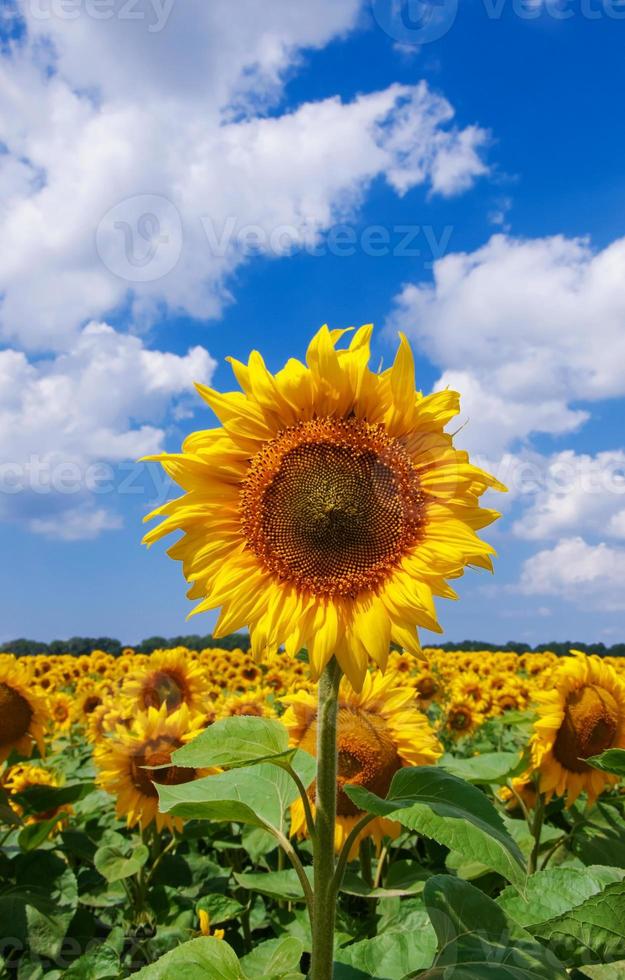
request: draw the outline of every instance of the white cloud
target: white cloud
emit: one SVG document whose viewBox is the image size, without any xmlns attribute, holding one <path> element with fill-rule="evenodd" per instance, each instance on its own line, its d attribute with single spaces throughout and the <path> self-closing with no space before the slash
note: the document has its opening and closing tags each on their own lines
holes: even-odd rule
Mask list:
<svg viewBox="0 0 625 980">
<path fill-rule="evenodd" d="M 383 176 L 399 195 L 420 183 L 445 196 L 463 191 L 487 169 L 480 156 L 487 138 L 480 127 L 456 128 L 450 103 L 424 85 L 394 85 L 344 103 L 337 97 L 303 105 L 282 115 L 259 115 L 280 93 L 285 74 L 296 65 L 302 49 L 321 45 L 353 28 L 360 4 L 352 0 L 294 7 L 288 0 L 241 1 L 234 16 L 230 3 L 187 0 L 175 4 L 163 30 L 150 32 L 152 2 L 140 6 L 144 20 L 95 20 L 81 4 L 76 19 L 34 16 L 32 3 L 25 6 L 29 35 L 0 60 L 0 139 L 9 151 L 0 157 L 3 245 L 0 261 L 0 329 L 6 341 L 33 349 L 68 349 L 81 324 L 132 298 L 134 318 L 150 318 L 160 303 L 200 318 L 216 317 L 229 299 L 228 278 L 247 257 L 241 233 L 253 225 L 265 255 L 289 254 L 294 246 L 312 246 L 332 224 L 349 216 L 373 179 Z M 35 269 L 38 289 L 31 289 Z"/>
<path fill-rule="evenodd" d="M 520 537 L 533 540 L 557 538 L 570 533 L 582 534 L 587 533 L 625 538 L 625 452 L 621 450 L 607 451 L 593 455 L 577 454 L 570 449 L 546 458 L 534 456 L 533 461 L 536 479 L 534 496 L 531 504 L 513 526 L 513 531 Z M 531 485 L 526 484 L 531 493 Z"/>
<path fill-rule="evenodd" d="M 625 395 L 625 257 L 625 239 L 619 239 L 601 251 L 593 251 L 587 241 L 559 236 L 529 240 L 494 235 L 487 244 L 474 252 L 449 254 L 435 263 L 433 284 L 406 284 L 397 298 L 388 325 L 407 330 L 443 372 L 444 384 L 460 374 L 477 411 L 499 421 L 478 432 L 480 451 L 496 453 L 534 432 L 561 433 L 574 430 L 587 417 L 570 403 Z M 478 421 L 465 428 L 462 438 L 469 439 Z"/>
<path fill-rule="evenodd" d="M 543 549 L 523 563 L 519 586 L 520 591 L 527 595 L 549 595 L 558 596 L 572 602 L 576 602 L 589 608 L 611 612 L 625 610 L 625 592 L 622 587 L 625 576 L 625 548 L 613 548 L 602 542 L 596 545 L 589 544 L 580 536 L 562 538 L 552 549 Z"/>
<path fill-rule="evenodd" d="M 102 470 L 102 463 L 116 464 L 164 449 L 165 430 L 161 425 L 173 407 L 188 396 L 193 381 L 210 382 L 216 363 L 203 347 L 193 347 L 185 356 L 147 349 L 140 338 L 119 333 L 105 323 L 91 323 L 82 330 L 71 352 L 30 363 L 23 353 L 13 350 L 0 351 L 0 510 L 0 519 L 21 521 L 35 532 L 68 540 L 94 536 L 102 530 L 119 526 L 119 518 L 99 505 L 102 478 L 114 481 L 111 465 Z"/>
<path fill-rule="evenodd" d="M 209 380 L 215 365 L 206 350 L 197 346 L 184 357 L 148 348 L 147 342 L 98 322 L 121 310 L 136 330 L 147 331 L 157 315 L 182 311 L 199 318 L 215 318 L 230 300 L 232 273 L 253 254 L 282 257 L 299 248 L 316 248 L 333 224 L 351 219 L 372 181 L 382 178 L 400 195 L 421 183 L 429 192 L 447 196 L 463 191 L 488 170 L 481 156 L 489 137 L 479 126 L 458 127 L 451 104 L 424 84 L 396 85 L 343 102 L 332 97 L 279 112 L 285 83 L 309 49 L 319 48 L 357 28 L 362 0 L 325 0 L 301 6 L 286 0 L 238 0 L 235 12 L 229 0 L 28 0 L 17 5 L 24 25 L 0 51 L 0 218 L 4 232 L 0 262 L 0 338 L 8 347 L 0 354 L 0 518 L 20 521 L 37 533 L 73 540 L 118 526 L 118 516 L 90 493 L 92 467 L 101 461 L 116 465 L 162 448 L 168 420 L 187 417 L 190 403 L 182 396 L 194 380 Z"/>
<path fill-rule="evenodd" d="M 102 508 L 96 508 L 87 504 L 82 507 L 61 511 L 57 517 L 42 518 L 38 517 L 32 519 L 28 524 L 30 531 L 55 540 L 71 541 L 96 539 L 103 531 L 120 529 L 123 521 L 119 515 L 113 514 Z"/>
</svg>

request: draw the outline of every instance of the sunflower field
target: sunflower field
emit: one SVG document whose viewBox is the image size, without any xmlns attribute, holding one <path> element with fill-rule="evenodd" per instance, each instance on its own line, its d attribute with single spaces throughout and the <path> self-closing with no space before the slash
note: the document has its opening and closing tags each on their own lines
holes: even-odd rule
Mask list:
<svg viewBox="0 0 625 980">
<path fill-rule="evenodd" d="M 295 979 L 307 975 L 311 945 L 310 911 L 317 707 L 305 651 L 294 658 L 281 653 L 261 664 L 243 650 L 174 648 L 143 655 L 133 652 L 0 658 L 0 904 L 2 976 L 29 980 L 190 977 Z M 338 694 L 338 763 L 335 846 L 341 868 L 334 953 L 334 976 L 340 980 L 411 977 L 496 978 L 621 977 L 625 958 L 625 796 L 618 777 L 625 772 L 625 660 L 545 653 L 451 653 L 429 648 L 423 661 L 392 651 L 385 674 L 369 669 L 359 694 L 343 679 Z"/>
</svg>

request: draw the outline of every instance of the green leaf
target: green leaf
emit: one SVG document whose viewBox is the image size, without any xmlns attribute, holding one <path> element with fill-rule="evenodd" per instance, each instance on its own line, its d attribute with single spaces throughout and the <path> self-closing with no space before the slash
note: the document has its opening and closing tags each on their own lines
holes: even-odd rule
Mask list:
<svg viewBox="0 0 625 980">
<path fill-rule="evenodd" d="M 599 755 L 587 758 L 585 761 L 592 766 L 602 771 L 622 777 L 625 777 L 625 749 L 613 748 L 615 749 L 609 749 Z"/>
<path fill-rule="evenodd" d="M 249 769 L 235 769 L 189 782 L 170 786 L 158 785 L 161 812 L 168 812 L 183 818 L 238 822 L 261 828 L 274 827 L 284 831 L 286 809 L 300 793 L 288 773 L 270 764 L 264 763 Z M 301 756 L 304 767 L 309 766 L 306 757 Z"/>
<path fill-rule="evenodd" d="M 431 871 L 423 868 L 418 862 L 409 860 L 399 860 L 393 862 L 390 866 L 383 886 L 374 889 L 355 874 L 347 872 L 340 887 L 342 892 L 367 898 L 374 899 L 397 897 L 417 894 L 422 892 L 426 879 L 431 875 Z"/>
<path fill-rule="evenodd" d="M 451 755 L 446 755 L 438 762 L 441 767 L 452 774 L 471 783 L 483 784 L 498 783 L 504 783 L 508 777 L 518 769 L 521 761 L 519 754 L 515 752 L 491 752 L 467 758 L 458 758 Z"/>
<path fill-rule="evenodd" d="M 53 852 L 40 850 L 21 855 L 16 862 L 16 881 L 26 905 L 26 918 L 29 949 L 31 953 L 53 959 L 59 954 L 64 939 L 77 907 L 77 883 L 74 875 L 63 859 Z"/>
<path fill-rule="evenodd" d="M 96 870 L 110 883 L 116 882 L 134 875 L 145 865 L 149 856 L 149 849 L 143 844 L 130 841 L 120 835 L 116 835 L 120 840 L 113 843 L 104 844 L 95 852 L 94 861 Z"/>
<path fill-rule="evenodd" d="M 252 952 L 241 959 L 240 964 L 246 978 L 250 980 L 277 980 L 284 977 L 300 977 L 304 980 L 303 975 L 299 973 L 300 962 L 304 949 L 303 943 L 295 937 L 289 936 L 266 941 L 256 946 Z"/>
<path fill-rule="evenodd" d="M 266 872 L 234 873 L 234 877 L 239 885 L 247 890 L 254 891 L 272 898 L 285 899 L 292 901 L 304 901 L 304 896 L 302 887 L 294 868 L 281 871 Z M 306 867 L 305 871 L 312 885 L 312 867 Z"/>
<path fill-rule="evenodd" d="M 438 939 L 438 952 L 431 967 L 415 975 L 423 978 L 451 980 L 566 980 L 568 974 L 553 954 L 505 914 L 499 906 L 478 889 L 466 882 L 450 876 L 436 875 L 428 881 L 424 890 L 424 900 Z"/>
<path fill-rule="evenodd" d="M 65 816 L 61 813 L 46 820 L 38 821 L 23 828 L 18 835 L 18 845 L 23 852 L 35 850 L 48 839 L 51 832 L 62 819 Z"/>
<path fill-rule="evenodd" d="M 467 859 L 479 861 L 489 868 L 498 872 L 519 888 L 523 888 L 526 877 L 523 857 L 517 845 L 508 833 L 499 814 L 483 792 L 470 784 L 436 767 L 401 768 L 394 776 L 386 800 L 382 799 L 362 787 L 345 785 L 344 791 L 360 809 L 381 816 L 392 817 L 406 827 L 464 854 Z"/>
<path fill-rule="evenodd" d="M 102 945 L 86 953 L 69 966 L 63 973 L 64 980 L 116 980 L 120 974 L 119 954 L 110 945 Z"/>
<path fill-rule="evenodd" d="M 138 980 L 209 980 L 245 980 L 236 955 L 231 947 L 223 940 L 219 940 L 212 937 L 198 937 L 181 945 L 167 953 L 154 963 L 132 975 Z"/>
<path fill-rule="evenodd" d="M 600 866 L 591 866 L 580 870 L 568 867 L 549 868 L 537 872 L 528 879 L 525 899 L 508 886 L 497 898 L 497 904 L 512 918 L 524 928 L 534 931 L 533 927 L 569 911 L 601 891 L 608 884 L 623 880 L 625 871 L 615 868 Z"/>
<path fill-rule="evenodd" d="M 591 979 L 589 980 L 625 980 L 625 960 L 613 963 L 606 965 L 592 965 L 590 966 L 584 965 L 583 976 Z"/>
<path fill-rule="evenodd" d="M 625 958 L 625 881 L 618 881 L 610 884 L 601 892 L 592 896 L 578 906 L 532 928 L 532 933 L 550 946 L 560 958 L 573 965 L 588 963 L 607 963 Z"/>
<path fill-rule="evenodd" d="M 196 909 L 205 911 L 208 913 L 211 926 L 217 926 L 223 923 L 240 917 L 245 908 L 237 901 L 229 896 L 218 893 L 213 893 L 202 897 L 197 903 Z"/>
<path fill-rule="evenodd" d="M 431 962 L 436 950 L 436 936 L 430 925 L 420 932 L 390 932 L 357 942 L 338 950 L 335 955 L 335 960 L 339 963 L 353 968 L 364 976 L 378 980 L 402 980 L 405 976 L 428 966 Z"/>
<path fill-rule="evenodd" d="M 173 753 L 172 760 L 177 766 L 196 768 L 210 768 L 214 767 L 229 768 L 252 765 L 271 759 L 290 756 L 288 732 L 284 725 L 277 720 L 246 716 L 226 718 L 216 722 L 189 742 Z"/>
<path fill-rule="evenodd" d="M 84 798 L 93 791 L 95 785 L 91 782 L 81 782 L 60 787 L 46 786 L 35 786 L 29 787 L 22 792 L 15 795 L 15 799 L 25 808 L 28 813 L 41 814 L 50 812 L 62 806 L 74 803 Z"/>
</svg>

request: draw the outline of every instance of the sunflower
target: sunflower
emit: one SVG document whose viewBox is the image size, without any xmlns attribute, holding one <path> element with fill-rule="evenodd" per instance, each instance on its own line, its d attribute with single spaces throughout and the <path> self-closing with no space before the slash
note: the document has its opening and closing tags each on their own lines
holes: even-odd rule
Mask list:
<svg viewBox="0 0 625 980">
<path fill-rule="evenodd" d="M 357 330 L 348 349 L 335 349 L 344 331 L 331 331 L 324 325 L 309 344 L 306 365 L 292 358 L 275 376 L 268 371 L 259 352 L 252 352 L 248 364 L 229 359 L 242 391 L 221 394 L 200 384 L 197 389 L 222 423 L 222 427 L 193 434 L 184 442 L 182 453 L 153 456 L 186 493 L 149 514 L 165 519 L 143 539 L 149 545 L 175 529 L 185 533 L 168 553 L 182 562 L 192 598 L 200 600 L 195 613 L 222 606 L 214 636 L 224 636 L 246 625 L 250 631 L 253 656 L 258 660 L 283 644 L 291 657 L 306 646 L 312 675 L 316 679 L 334 653 L 356 690 L 363 684 L 369 658 L 384 670 L 391 641 L 419 655 L 418 625 L 440 632 L 432 596 L 456 597 L 445 579 L 459 577 L 467 564 L 491 569 L 493 549 L 475 534 L 499 515 L 479 507 L 479 497 L 490 487 L 506 489 L 491 476 L 470 464 L 467 453 L 456 450 L 444 428 L 459 411 L 459 396 L 448 389 L 425 397 L 415 390 L 413 354 L 404 336 L 392 367 L 378 375 L 369 369 L 371 325 Z"/>
<path fill-rule="evenodd" d="M 594 769 L 585 760 L 610 748 L 625 748 L 625 686 L 612 668 L 595 656 L 588 656 L 578 651 L 571 651 L 573 656 L 561 662 L 553 677 L 553 690 L 536 692 L 539 718 L 535 721 L 531 749 L 533 767 L 540 773 L 540 789 L 549 798 L 554 794 L 566 797 L 566 805 L 571 806 L 583 790 L 587 793 L 589 803 L 593 802 L 606 786 L 615 784 L 617 778 Z"/>
<path fill-rule="evenodd" d="M 131 731 L 119 725 L 110 736 L 100 741 L 94 752 L 94 760 L 99 770 L 98 783 L 103 789 L 117 797 L 116 811 L 119 818 L 125 817 L 129 827 L 139 824 L 143 830 L 155 821 L 157 830 L 182 827 L 182 820 L 159 813 L 157 784 L 175 785 L 191 781 L 206 772 L 169 765 L 168 768 L 149 768 L 166 766 L 171 762 L 171 754 L 203 729 L 199 720 L 190 713 L 185 704 L 168 715 L 165 702 L 158 709 L 151 707 L 136 717 Z"/>
<path fill-rule="evenodd" d="M 337 815 L 334 846 L 339 850 L 362 813 L 342 790 L 345 784 L 360 785 L 382 797 L 386 797 L 393 775 L 404 766 L 435 764 L 442 750 L 426 717 L 415 707 L 413 688 L 398 685 L 396 676 L 366 673 L 361 692 L 356 692 L 343 679 L 339 694 L 337 747 L 338 751 L 337 798 Z M 316 723 L 317 707 L 314 693 L 301 691 L 281 699 L 288 707 L 282 719 L 289 732 L 291 744 L 300 747 L 312 755 L 316 754 Z M 384 836 L 396 837 L 400 830 L 398 822 L 382 818 L 377 818 L 363 830 L 363 836 L 371 836 L 378 846 Z M 291 808 L 291 835 L 303 836 L 306 830 L 303 802 L 298 799 Z M 308 789 L 314 813 L 315 784 Z M 355 842 L 352 854 L 356 852 L 359 842 Z"/>
<path fill-rule="evenodd" d="M 72 698 L 67 693 L 59 692 L 51 697 L 49 703 L 49 708 L 50 716 L 54 726 L 55 732 L 65 732 L 70 728 L 72 720 Z"/>
<path fill-rule="evenodd" d="M 520 776 L 514 777 L 510 780 L 511 786 L 501 786 L 497 791 L 497 796 L 506 806 L 507 811 L 512 813 L 521 808 L 520 800 L 527 810 L 533 809 L 536 805 L 538 795 L 538 791 L 534 777 L 530 771 Z"/>
<path fill-rule="evenodd" d="M 59 779 L 55 773 L 38 765 L 26 764 L 16 764 L 10 768 L 6 777 L 3 781 L 3 786 L 11 796 L 18 795 L 33 788 L 57 788 L 60 784 Z M 30 813 L 24 820 L 27 825 L 49 820 L 62 814 L 68 815 L 72 813 L 72 807 L 68 805 L 60 805 L 44 812 Z M 16 800 L 10 799 L 11 807 L 21 818 L 24 814 L 24 809 Z M 52 829 L 53 834 L 59 828 L 58 824 Z M 63 822 L 68 818 L 64 815 Z"/>
<path fill-rule="evenodd" d="M 481 724 L 484 719 L 483 715 L 472 700 L 459 698 L 451 700 L 446 707 L 445 714 L 445 726 L 447 730 L 455 739 L 472 733 Z"/>
<path fill-rule="evenodd" d="M 35 743 L 39 747 L 40 754 L 44 754 L 44 729 L 48 719 L 47 707 L 44 699 L 33 691 L 33 686 L 29 673 L 20 663 L 12 658 L 4 658 L 0 664 L 0 762 L 5 761 L 13 749 L 26 758 L 31 755 Z"/>
<path fill-rule="evenodd" d="M 247 693 L 228 696 L 215 703 L 215 713 L 217 719 L 236 716 L 249 716 L 271 718 L 276 717 L 276 712 L 267 698 L 274 693 L 268 689 L 260 688 L 256 690 L 252 690 Z"/>
<path fill-rule="evenodd" d="M 180 647 L 169 650 L 163 650 L 155 653 L 135 672 L 128 675 L 123 684 L 122 693 L 125 700 L 131 705 L 141 711 L 151 708 L 160 708 L 163 703 L 168 711 L 174 711 L 184 704 L 193 712 L 201 710 L 209 696 L 209 685 L 201 664 L 190 659 L 189 653 L 185 648 Z"/>
</svg>

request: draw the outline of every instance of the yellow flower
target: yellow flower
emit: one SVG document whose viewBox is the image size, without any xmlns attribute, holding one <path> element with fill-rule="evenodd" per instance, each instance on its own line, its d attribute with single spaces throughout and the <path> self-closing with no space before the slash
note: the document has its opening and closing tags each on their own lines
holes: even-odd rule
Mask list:
<svg viewBox="0 0 625 980">
<path fill-rule="evenodd" d="M 210 925 L 210 918 L 208 912 L 204 909 L 200 909 L 198 913 L 201 934 L 205 936 L 212 936 L 217 939 L 223 939 L 225 934 L 225 929 L 215 929 L 211 930 Z"/>
<path fill-rule="evenodd" d="M 156 652 L 127 677 L 123 684 L 122 695 L 129 704 L 141 711 L 150 707 L 159 708 L 164 703 L 168 711 L 175 711 L 184 703 L 192 712 L 201 710 L 207 700 L 209 689 L 208 682 L 201 665 L 191 660 L 189 653 L 185 648 L 175 648 Z"/>
<path fill-rule="evenodd" d="M 306 646 L 313 678 L 317 678 L 333 653 L 356 689 L 362 685 L 370 658 L 384 670 L 391 640 L 417 655 L 420 651 L 416 626 L 439 631 L 432 596 L 456 597 L 445 579 L 459 577 L 467 564 L 491 569 L 493 549 L 475 534 L 499 515 L 479 508 L 479 498 L 489 486 L 504 489 L 494 478 L 470 464 L 466 453 L 456 450 L 444 428 L 459 411 L 459 395 L 447 390 L 424 397 L 415 390 L 413 354 L 403 336 L 393 367 L 377 375 L 369 369 L 371 326 L 357 330 L 348 349 L 335 349 L 344 331 L 322 327 L 308 346 L 306 365 L 292 358 L 275 376 L 268 371 L 259 352 L 252 352 L 247 365 L 230 359 L 242 391 L 222 394 L 199 384 L 198 390 L 221 421 L 223 427 L 195 433 L 185 441 L 182 453 L 155 456 L 186 493 L 153 512 L 165 520 L 144 537 L 149 545 L 171 531 L 183 530 L 183 538 L 170 549 L 171 557 L 181 560 L 192 598 L 201 600 L 194 613 L 222 606 L 214 636 L 224 635 L 248 625 L 256 659 L 284 644 L 290 656 Z"/>
<path fill-rule="evenodd" d="M 223 698 L 215 704 L 215 714 L 218 719 L 235 716 L 250 716 L 271 718 L 276 716 L 276 712 L 267 699 L 270 691 L 262 689 L 252 690 L 245 694 L 238 694 Z"/>
<path fill-rule="evenodd" d="M 42 697 L 34 693 L 31 679 L 26 669 L 13 658 L 5 657 L 0 663 L 0 762 L 5 761 L 14 748 L 20 755 L 27 757 L 31 755 L 34 744 L 36 743 L 42 755 L 44 751 L 44 727 L 48 721 L 47 705 Z"/>
<path fill-rule="evenodd" d="M 165 703 L 159 709 L 151 708 L 137 716 L 130 731 L 118 726 L 113 733 L 98 744 L 94 753 L 94 760 L 99 770 L 98 782 L 101 787 L 117 797 L 116 811 L 119 818 L 126 817 L 128 826 L 140 825 L 143 830 L 154 821 L 158 830 L 182 826 L 182 820 L 158 812 L 158 795 L 156 784 L 174 785 L 191 781 L 201 774 L 193 769 L 169 765 L 172 753 L 203 729 L 185 705 L 168 715 Z"/>
<path fill-rule="evenodd" d="M 448 731 L 455 739 L 469 734 L 475 730 L 483 722 L 484 718 L 474 702 L 468 699 L 454 699 L 447 705 L 445 715 L 445 724 Z"/>
<path fill-rule="evenodd" d="M 587 792 L 589 803 L 593 802 L 606 786 L 616 783 L 616 778 L 591 767 L 585 760 L 610 748 L 625 748 L 625 686 L 611 667 L 594 656 L 588 656 L 578 651 L 570 651 L 574 656 L 561 661 L 553 676 L 553 689 L 536 693 L 539 718 L 535 723 L 532 741 L 532 765 L 540 774 L 540 789 L 548 798 L 555 794 L 566 797 L 566 805 L 571 806 L 582 791 Z"/>
<path fill-rule="evenodd" d="M 397 685 L 397 678 L 377 672 L 374 676 L 367 672 L 361 692 L 357 693 L 343 680 L 339 693 L 338 732 L 337 816 L 334 845 L 338 851 L 362 814 L 343 790 L 345 784 L 360 785 L 382 797 L 386 797 L 393 775 L 404 766 L 434 764 L 442 751 L 426 717 L 415 705 L 414 692 L 410 687 Z M 312 755 L 316 755 L 316 701 L 313 693 L 302 691 L 282 699 L 288 707 L 282 719 L 289 731 L 291 744 L 301 747 Z M 364 829 L 363 836 L 372 836 L 377 845 L 386 836 L 396 837 L 401 826 L 393 820 L 377 818 Z M 299 799 L 291 808 L 291 834 L 300 836 L 306 833 L 304 807 Z M 309 791 L 312 803 L 315 794 L 314 785 Z M 357 851 L 358 840 L 351 852 Z"/>
<path fill-rule="evenodd" d="M 70 728 L 72 719 L 72 699 L 67 693 L 59 692 L 51 697 L 49 703 L 49 709 L 55 732 L 65 732 Z"/>
<path fill-rule="evenodd" d="M 3 786 L 11 795 L 20 794 L 32 788 L 49 787 L 58 787 L 60 783 L 57 775 L 39 765 L 27 764 L 18 764 L 11 767 L 3 781 Z M 69 815 L 72 811 L 71 805 L 62 805 L 53 809 L 38 813 L 30 814 L 25 820 L 25 824 L 32 824 L 48 820 L 58 815 L 63 814 Z M 19 816 L 23 816 L 24 810 L 17 802 L 11 799 L 11 806 Z M 54 834 L 66 820 L 65 816 L 62 822 L 56 824 L 52 831 Z"/>
<path fill-rule="evenodd" d="M 538 795 L 536 783 L 530 771 L 518 777 L 514 777 L 510 780 L 512 788 L 508 786 L 503 786 L 498 789 L 497 795 L 506 805 L 506 809 L 511 813 L 520 808 L 519 798 L 529 811 L 535 807 Z"/>
</svg>

